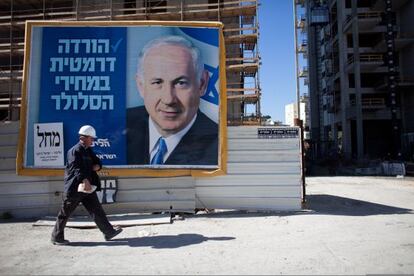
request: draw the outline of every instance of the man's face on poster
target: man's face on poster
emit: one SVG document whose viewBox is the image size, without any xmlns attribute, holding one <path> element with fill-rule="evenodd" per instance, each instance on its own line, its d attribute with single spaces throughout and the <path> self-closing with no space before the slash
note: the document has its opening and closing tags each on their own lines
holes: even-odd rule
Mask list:
<svg viewBox="0 0 414 276">
<path fill-rule="evenodd" d="M 193 118 L 197 112 L 200 102 L 200 98 L 205 92 L 208 80 L 208 74 L 206 71 L 201 74 L 201 78 L 197 80 L 197 75 L 192 57 L 190 52 L 187 48 L 177 45 L 159 45 L 149 50 L 143 60 L 142 63 L 143 72 L 138 72 L 137 77 L 137 85 L 140 93 L 144 101 L 145 107 L 159 131 L 164 136 L 168 136 L 177 132 L 185 128 Z"/>
</svg>

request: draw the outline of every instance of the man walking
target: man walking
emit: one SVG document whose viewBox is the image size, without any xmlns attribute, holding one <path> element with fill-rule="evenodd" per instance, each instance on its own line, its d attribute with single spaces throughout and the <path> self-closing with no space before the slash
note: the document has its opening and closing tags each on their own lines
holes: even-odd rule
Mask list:
<svg viewBox="0 0 414 276">
<path fill-rule="evenodd" d="M 79 133 L 79 142 L 70 149 L 67 153 L 67 161 L 65 169 L 64 184 L 64 195 L 61 209 L 58 214 L 55 226 L 53 230 L 51 240 L 54 245 L 66 245 L 70 242 L 64 239 L 64 229 L 70 216 L 79 204 L 82 203 L 95 222 L 107 241 L 111 239 L 123 231 L 120 227 L 114 228 L 109 222 L 96 194 L 96 190 L 100 191 L 100 182 L 98 174 L 96 172 L 100 170 L 102 166 L 100 159 L 96 156 L 91 147 L 96 136 L 96 131 L 91 125 L 85 125 L 80 128 Z"/>
</svg>

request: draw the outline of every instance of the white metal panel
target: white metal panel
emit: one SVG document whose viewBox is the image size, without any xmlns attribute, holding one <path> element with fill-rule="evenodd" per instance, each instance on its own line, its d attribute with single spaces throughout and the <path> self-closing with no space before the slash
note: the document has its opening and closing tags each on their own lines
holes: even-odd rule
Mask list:
<svg viewBox="0 0 414 276">
<path fill-rule="evenodd" d="M 176 178 L 118 178 L 118 187 L 117 202 L 122 203 L 126 203 L 135 202 L 136 208 L 146 207 L 143 209 L 138 209 L 134 211 L 151 210 L 169 210 L 171 206 L 173 210 L 192 212 L 195 208 L 195 194 L 194 179 L 190 177 L 178 177 Z"/>
<path fill-rule="evenodd" d="M 15 174 L 15 163 L 19 124 L 15 123 L 6 124 L 1 122 L 0 127 L 0 214 L 8 212 L 17 217 L 28 217 L 50 215 L 56 215 L 60 207 L 63 188 L 63 176 L 59 177 L 31 176 L 19 176 Z M 190 177 L 179 177 L 175 178 L 117 178 L 118 188 L 116 197 L 117 203 L 103 206 L 108 213 L 152 211 L 161 211 L 168 210 L 172 207 L 174 211 L 182 211 L 193 212 L 195 208 L 195 196 L 194 179 Z M 82 208 L 78 208 L 76 214 L 82 214 L 86 212 Z"/>
<path fill-rule="evenodd" d="M 18 146 L 13 145 L 11 146 L 2 146 L 1 149 L 2 152 L 1 153 L 2 158 L 14 158 L 16 157 L 17 147 Z"/>
<path fill-rule="evenodd" d="M 300 162 L 300 155 L 297 150 L 285 150 L 287 151 L 280 150 L 276 155 L 273 151 L 255 150 L 240 150 L 236 151 L 228 151 L 228 163 L 237 162 L 250 162 L 248 163 L 257 162 Z"/>
<path fill-rule="evenodd" d="M 158 189 L 147 190 L 135 189 L 137 190 L 124 192 L 122 190 L 118 192 L 117 197 L 117 202 L 143 202 L 162 201 L 166 201 L 170 202 L 170 205 L 174 207 L 173 201 L 176 200 L 185 201 L 189 201 L 194 199 L 194 189 L 170 189 L 172 190 Z"/>
<path fill-rule="evenodd" d="M 196 197 L 196 204 L 197 208 L 205 208 L 209 206 L 213 206 L 218 209 L 228 209 L 249 210 L 290 211 L 297 210 L 301 210 L 301 202 L 298 198 L 294 197 L 290 198 L 245 198 L 209 198 L 208 200 L 204 198 L 200 198 Z"/>
<path fill-rule="evenodd" d="M 125 190 L 135 189 L 138 187 L 141 189 L 157 189 L 190 188 L 194 188 L 194 179 L 191 177 L 177 177 L 175 178 L 119 178 L 118 183 L 122 185 L 122 189 Z"/>
<path fill-rule="evenodd" d="M 300 145 L 298 140 L 292 139 L 259 139 L 251 138 L 247 139 L 228 139 L 228 151 L 241 150 L 266 150 L 270 151 L 285 150 L 290 150 L 294 148 L 298 149 Z"/>
<path fill-rule="evenodd" d="M 30 207 L 25 208 L 21 208 L 15 207 L 12 209 L 6 208 L 8 209 L 0 209 L 0 214 L 2 214 L 5 212 L 11 213 L 13 217 L 20 218 L 38 218 L 44 216 L 51 215 L 55 215 L 58 213 L 55 211 L 51 212 L 50 209 L 51 204 L 46 204 L 48 205 L 40 206 L 36 206 L 36 208 L 28 208 Z M 57 206 L 56 209 L 57 211 Z"/>
<path fill-rule="evenodd" d="M 5 121 L 0 124 L 0 135 L 3 134 L 14 134 L 18 133 L 19 127 L 19 121 Z"/>
<path fill-rule="evenodd" d="M 0 157 L 0 171 L 15 171 L 16 169 L 16 158 L 4 157 Z M 1 150 L 1 146 L 0 148 Z"/>
<path fill-rule="evenodd" d="M 252 186 L 252 184 L 258 183 L 262 186 L 286 186 L 290 185 L 295 186 L 301 185 L 301 180 L 300 176 L 287 174 L 278 174 L 276 178 L 272 176 L 252 173 L 254 174 L 234 175 L 227 175 L 215 177 L 213 182 L 211 178 L 197 178 L 197 188 L 202 187 L 239 186 Z"/>
<path fill-rule="evenodd" d="M 0 195 L 0 210 L 12 207 L 13 209 L 17 207 L 33 208 L 37 208 L 37 206 L 47 206 L 50 202 L 50 198 L 49 194 L 41 193 L 32 193 L 28 194 Z"/>
<path fill-rule="evenodd" d="M 0 172 L 0 185 L 4 184 L 5 185 L 11 184 L 14 183 L 22 183 L 29 182 L 28 185 L 32 182 L 47 181 L 62 181 L 63 184 L 63 177 L 57 177 L 37 176 L 22 176 L 16 175 L 16 174 L 15 170 L 11 172 Z"/>
<path fill-rule="evenodd" d="M 228 152 L 227 175 L 213 178 L 196 178 L 196 207 L 201 208 L 213 208 L 255 210 L 299 210 L 301 207 L 302 191 L 300 138 L 264 139 L 258 137 L 258 127 L 228 127 Z"/>
<path fill-rule="evenodd" d="M 268 174 L 272 175 L 281 174 L 285 174 L 300 175 L 301 171 L 300 162 L 268 162 L 258 163 L 260 162 L 255 163 L 228 163 L 228 174 L 253 174 L 251 173 L 260 174 Z"/>
<path fill-rule="evenodd" d="M 162 200 L 163 201 L 149 201 L 141 202 L 137 201 L 133 202 L 117 202 L 113 204 L 103 205 L 104 209 L 108 214 L 112 214 L 144 212 L 151 212 L 166 211 L 170 210 L 170 206 L 171 206 L 170 202 Z M 173 203 L 173 208 L 172 212 L 193 212 L 195 205 L 195 199 L 189 200 L 175 200 Z M 192 209 L 189 209 L 189 206 L 193 206 Z M 82 210 L 78 211 L 82 213 Z"/>
<path fill-rule="evenodd" d="M 240 126 L 235 127 L 228 127 L 228 131 L 227 135 L 229 139 L 233 138 L 240 139 L 247 138 L 245 137 L 252 138 L 257 138 L 257 131 L 258 127 L 256 126 Z"/>
<path fill-rule="evenodd" d="M 4 196 L 18 194 L 30 194 L 49 193 L 57 191 L 63 191 L 63 181 L 34 181 L 32 182 L 20 182 L 14 183 L 0 182 L 0 187 L 1 195 Z"/>
<path fill-rule="evenodd" d="M 12 134 L 0 134 L 0 146 L 16 146 L 17 144 L 18 138 L 18 134 L 16 133 Z"/>
<path fill-rule="evenodd" d="M 192 212 L 195 207 L 256 210 L 300 210 L 301 194 L 301 176 L 299 139 L 257 139 L 257 127 L 228 127 L 228 174 L 212 178 L 206 177 L 196 179 L 189 177 L 163 178 L 118 178 L 117 203 L 103 206 L 108 214 L 125 212 L 160 211 L 169 210 L 171 206 L 174 211 L 185 211 Z M 63 177 L 49 177 L 19 176 L 15 175 L 15 153 L 17 142 L 18 123 L 0 125 L 0 214 L 4 212 L 10 212 L 17 217 L 28 217 L 48 215 L 55 215 L 60 208 L 63 185 Z M 76 213 L 85 214 L 84 208 L 78 208 Z"/>
<path fill-rule="evenodd" d="M 197 187 L 197 197 L 208 198 L 250 198 L 254 197 L 261 198 L 274 198 L 276 194 L 280 197 L 301 197 L 300 186 L 260 186 L 256 184 L 254 187 L 254 192 L 252 192 L 251 186 L 230 186 L 226 187 L 224 186 L 220 187 L 220 195 L 217 195 L 216 187 Z"/>
</svg>

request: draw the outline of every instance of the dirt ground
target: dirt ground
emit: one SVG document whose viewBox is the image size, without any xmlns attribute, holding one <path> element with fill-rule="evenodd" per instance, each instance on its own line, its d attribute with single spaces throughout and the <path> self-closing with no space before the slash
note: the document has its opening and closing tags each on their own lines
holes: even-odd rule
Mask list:
<svg viewBox="0 0 414 276">
<path fill-rule="evenodd" d="M 414 178 L 344 177 L 307 177 L 308 208 L 298 212 L 270 213 L 249 213 L 238 211 L 220 210 L 215 213 L 189 216 L 170 224 L 127 227 L 114 241 L 106 242 L 98 229 L 66 229 L 66 238 L 72 242 L 69 246 L 55 246 L 50 243 L 51 226 L 33 227 L 33 221 L 0 220 L 0 275 L 31 274 L 54 275 L 71 274 L 119 274 L 263 274 L 414 274 Z"/>
</svg>

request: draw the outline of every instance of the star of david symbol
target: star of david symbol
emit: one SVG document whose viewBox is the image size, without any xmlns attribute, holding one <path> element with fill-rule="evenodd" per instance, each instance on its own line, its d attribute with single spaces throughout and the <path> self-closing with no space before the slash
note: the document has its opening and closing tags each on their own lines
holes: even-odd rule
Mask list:
<svg viewBox="0 0 414 276">
<path fill-rule="evenodd" d="M 210 75 L 210 79 L 207 88 L 206 93 L 201 98 L 213 104 L 218 105 L 219 101 L 219 95 L 217 90 L 215 86 L 219 78 L 219 67 L 214 67 L 207 65 L 204 66 L 207 71 L 208 71 Z"/>
</svg>

